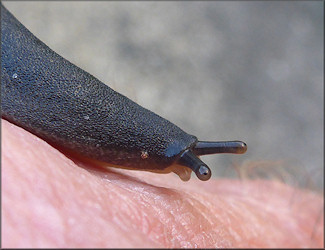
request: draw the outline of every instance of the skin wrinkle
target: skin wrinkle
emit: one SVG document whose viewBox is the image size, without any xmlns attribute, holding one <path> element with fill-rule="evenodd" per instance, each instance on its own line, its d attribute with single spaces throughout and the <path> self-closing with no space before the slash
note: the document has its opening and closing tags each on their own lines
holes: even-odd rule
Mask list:
<svg viewBox="0 0 325 250">
<path fill-rule="evenodd" d="M 205 207 L 201 203 L 194 199 L 192 204 L 188 201 L 191 199 L 185 196 L 180 203 L 175 205 L 177 208 L 174 213 L 172 209 L 168 209 L 174 218 L 178 218 L 173 221 L 173 225 L 179 225 L 181 229 L 176 229 L 174 234 L 179 235 L 180 230 L 186 232 L 187 237 L 183 238 L 179 237 L 179 241 L 188 241 L 192 240 L 195 244 L 195 241 L 196 236 L 201 234 L 194 233 L 197 231 L 200 231 L 200 233 L 206 233 L 205 229 L 200 228 L 199 230 L 193 229 L 193 223 L 187 218 L 194 217 L 198 222 L 195 226 L 203 227 L 201 225 L 209 224 L 211 226 L 213 225 L 205 215 Z M 207 237 L 206 241 L 209 241 L 209 239 L 214 237 Z M 184 214 L 182 211 L 190 211 Z M 210 236 L 212 232 L 210 232 L 206 235 Z M 193 216 L 189 216 L 186 214 L 193 214 Z M 189 209 L 185 208 L 189 206 Z M 177 201 L 179 199 L 174 199 Z M 201 210 L 199 212 L 196 210 Z"/>
<path fill-rule="evenodd" d="M 156 225 L 162 224 L 161 225 L 170 230 L 165 231 L 157 230 L 153 230 L 152 232 L 152 236 L 159 241 L 160 239 L 164 239 L 162 240 L 167 243 L 169 238 L 173 238 L 168 232 L 172 231 L 173 228 L 175 228 L 175 221 L 173 216 L 169 216 L 171 215 L 169 211 L 168 205 L 165 201 L 163 197 L 164 195 L 155 194 L 156 192 L 151 194 L 147 197 L 146 202 L 151 205 L 150 209 L 153 209 L 154 213 L 154 214 L 150 215 L 154 217 L 153 222 L 154 220 Z"/>
<path fill-rule="evenodd" d="M 114 222 L 115 222 L 119 229 L 117 230 L 121 230 L 127 233 L 128 227 L 129 226 L 133 224 L 124 220 L 129 217 L 125 214 L 124 210 L 129 211 L 134 211 L 134 209 L 129 209 L 132 208 L 132 205 L 128 206 L 127 205 L 129 201 L 126 199 L 124 199 L 123 191 L 126 191 L 122 188 L 117 188 L 117 190 L 112 189 L 110 189 L 114 191 L 109 193 L 108 194 L 113 197 L 109 199 L 113 200 L 115 199 L 122 198 L 123 200 L 123 201 L 118 208 L 114 206 L 112 208 L 108 217 L 109 218 Z M 112 184 L 113 183 L 109 182 L 106 181 L 102 183 L 107 186 L 108 190 Z M 90 195 L 93 197 L 97 197 L 102 196 L 98 194 L 96 195 Z M 103 218 L 102 223 L 106 223 L 103 221 L 107 218 Z M 93 207 L 91 204 L 90 208 L 92 211 Z M 99 181 L 96 185 L 100 185 Z M 120 215 L 119 212 L 123 212 Z M 99 189 L 102 190 L 106 190 L 104 189 Z M 100 232 L 98 232 L 99 236 Z"/>
<path fill-rule="evenodd" d="M 209 201 L 209 197 L 202 197 L 204 201 L 204 203 L 202 202 L 198 199 L 194 199 L 199 205 L 194 204 L 193 207 L 197 207 L 199 206 L 203 207 L 202 212 L 204 219 L 208 222 L 212 229 L 214 228 L 214 230 L 204 232 L 209 236 L 211 240 L 213 243 L 213 239 L 218 239 L 218 237 L 220 241 L 223 240 L 225 245 L 231 247 L 230 243 L 224 240 L 228 238 L 232 235 L 230 233 L 231 227 L 228 227 L 222 219 L 219 214 L 214 212 L 212 208 L 212 204 Z M 228 237 L 223 237 L 222 235 L 226 235 Z M 223 203 L 219 202 L 219 205 Z M 216 225 L 218 226 L 213 226 Z"/>
<path fill-rule="evenodd" d="M 217 207 L 218 206 L 222 212 L 223 203 L 225 203 L 221 200 L 216 199 L 214 206 L 213 204 L 209 202 L 209 196 L 207 195 L 191 193 L 194 196 L 188 199 L 190 202 L 193 208 L 201 207 L 200 208 L 200 213 L 203 217 L 205 222 L 210 225 L 211 228 L 215 228 L 214 230 L 210 231 L 210 230 L 207 232 L 203 231 L 206 236 L 211 239 L 211 243 L 215 243 L 213 239 L 216 238 L 227 238 L 231 235 L 233 235 L 232 231 L 233 233 L 232 227 L 230 223 L 226 224 L 224 218 L 229 218 L 229 213 L 231 213 L 231 209 L 230 211 L 228 210 L 226 214 L 213 213 L 213 208 Z M 219 236 L 226 233 L 227 237 L 223 237 Z M 226 244 L 230 246 L 231 248 L 231 244 L 227 243 Z M 195 197 L 199 197 L 201 199 L 196 199 Z M 217 227 L 213 226 L 215 225 L 219 225 Z M 204 203 L 200 201 L 200 200 L 204 201 Z"/>
<path fill-rule="evenodd" d="M 143 205 L 144 201 L 142 196 L 141 193 L 139 197 L 137 197 L 139 194 L 137 188 L 134 191 L 134 189 L 127 186 L 123 182 L 119 183 L 119 181 L 114 182 L 117 183 L 120 188 L 124 191 L 132 193 L 131 197 L 135 197 L 136 202 L 140 202 L 142 206 L 137 209 L 133 209 L 136 207 L 131 201 L 128 197 L 130 196 L 126 195 L 121 195 L 121 192 L 119 192 L 119 198 L 123 200 L 119 211 L 124 210 L 126 214 L 127 212 L 131 219 L 135 220 L 136 218 L 143 217 L 145 218 L 147 216 L 141 211 L 146 211 L 146 210 L 149 206 L 148 205 L 144 206 Z M 129 223 L 132 225 L 138 225 L 138 223 L 136 222 L 141 222 L 141 220 L 137 221 L 135 221 L 135 223 Z M 121 223 L 121 220 L 118 220 L 119 224 Z M 135 229 L 139 229 L 140 228 L 135 228 Z M 142 225 L 142 223 L 139 224 Z M 145 226 L 148 227 L 148 225 Z M 122 218 L 123 219 L 124 215 Z M 146 230 L 141 230 L 144 231 Z"/>
<path fill-rule="evenodd" d="M 267 222 L 271 222 L 275 225 L 279 223 L 282 223 L 283 214 L 286 214 L 286 217 L 289 218 L 285 224 L 282 226 L 287 227 L 288 231 L 295 231 L 299 232 L 291 237 L 295 237 L 297 241 L 302 241 L 300 242 L 308 241 L 308 239 L 300 239 L 303 237 L 300 235 L 309 235 L 307 234 L 303 234 L 298 230 L 300 229 L 302 225 L 298 225 L 298 221 L 290 217 L 290 215 L 292 212 L 290 209 L 289 203 L 288 202 L 287 207 L 283 206 L 278 206 L 278 208 L 276 208 L 279 213 L 277 214 L 273 214 L 273 218 L 270 218 L 270 214 L 268 214 L 268 217 L 262 219 Z M 243 211 L 243 213 L 249 213 L 249 211 L 252 211 L 252 208 L 256 208 L 260 207 L 261 208 L 256 210 L 259 211 L 263 211 L 263 207 L 264 208 L 263 203 L 259 203 L 255 200 L 251 200 L 247 202 L 249 206 L 251 207 L 246 210 L 248 211 Z M 266 217 L 262 213 L 261 217 Z M 280 218 L 278 215 L 282 215 Z M 282 208 L 283 211 L 279 210 Z M 267 210 L 267 206 L 265 210 L 264 211 Z M 272 207 L 271 209 L 268 210 L 272 210 Z M 275 222 L 273 221 L 276 220 Z M 291 229 L 289 228 L 292 227 Z"/>
<path fill-rule="evenodd" d="M 179 235 L 179 231 L 175 225 L 180 225 L 182 220 L 180 216 L 177 221 L 176 219 L 170 220 L 175 217 L 172 209 L 168 207 L 168 203 L 165 203 L 164 193 L 161 189 L 158 191 L 154 190 L 157 188 L 151 186 L 152 191 L 147 193 L 152 195 L 149 196 L 154 196 L 149 198 L 149 199 L 156 198 L 152 201 L 157 205 L 158 203 L 158 207 L 155 206 L 151 207 L 157 210 L 155 211 L 160 211 L 160 213 L 157 214 L 160 219 L 160 222 L 164 222 L 166 226 L 172 225 L 171 226 L 171 228 L 175 230 L 176 234 Z M 170 198 L 170 196 L 176 196 L 172 199 L 177 201 L 183 197 L 179 195 L 178 195 L 176 190 L 173 195 L 170 194 L 171 190 L 166 190 L 168 198 Z M 131 188 L 126 188 L 131 192 L 135 193 L 138 191 Z M 162 208 L 164 208 L 164 213 L 161 213 L 161 209 Z M 164 218 L 170 218 L 167 222 Z M 128 209 L 130 210 L 128 211 L 138 211 L 136 210 Z M 188 234 L 189 232 L 188 230 L 184 231 Z M 150 199 L 148 202 L 150 203 Z M 127 202 L 126 199 L 125 202 Z M 177 204 L 176 207 L 178 207 Z"/>
<path fill-rule="evenodd" d="M 130 203 L 129 195 L 128 197 L 127 195 L 125 199 L 121 192 L 119 197 L 124 200 L 123 201 L 119 211 L 124 211 L 130 215 L 130 211 L 133 215 L 129 217 L 132 219 L 139 218 L 146 218 L 148 217 L 144 211 L 149 207 L 150 207 L 150 198 L 146 201 L 142 200 L 143 201 L 139 203 L 144 204 L 142 202 L 145 202 L 149 204 L 141 207 L 137 209 L 134 209 L 135 205 L 126 205 Z M 124 182 L 116 181 L 120 187 L 124 190 L 128 192 L 132 192 L 132 193 L 131 197 L 135 197 L 140 194 L 137 193 L 139 188 L 137 187 L 133 190 L 133 186 L 126 186 Z M 148 230 L 143 230 L 142 222 L 141 224 L 141 219 L 138 221 L 134 221 L 134 223 L 128 223 L 131 225 L 139 225 L 139 221 L 140 223 L 140 230 L 144 232 L 144 233 Z M 119 224 L 123 224 L 121 222 L 125 216 L 122 216 L 122 220 L 119 216 L 120 219 L 116 219 Z M 143 199 L 147 196 L 141 195 L 140 195 L 139 199 Z M 146 227 L 151 227 L 149 223 L 146 223 Z M 135 229 L 139 230 L 139 226 L 135 228 Z M 147 219 L 144 220 L 148 221 Z M 151 188 L 154 189 L 154 187 Z M 150 192 L 147 193 L 150 194 Z M 152 231 L 151 228 L 150 231 Z"/>
<path fill-rule="evenodd" d="M 233 212 L 229 210 L 226 211 L 226 212 L 215 214 L 213 215 L 217 218 L 216 219 L 220 221 L 223 218 L 227 218 L 225 219 L 224 219 L 223 224 L 225 229 L 228 229 L 228 234 L 231 235 L 234 240 L 238 239 L 239 241 L 240 237 L 238 237 L 238 233 L 243 233 L 241 232 L 236 232 L 236 230 L 233 230 L 233 227 L 231 222 L 233 221 L 234 215 L 233 217 Z M 223 202 L 222 202 L 218 204 L 220 207 L 224 207 Z M 219 211 L 221 210 L 222 211 L 220 208 Z"/>
<path fill-rule="evenodd" d="M 187 220 L 186 214 L 189 213 L 194 212 L 196 211 L 190 211 L 185 214 L 181 211 L 187 211 L 186 207 L 190 205 L 184 200 L 186 199 L 179 200 L 177 197 L 176 199 L 172 199 L 174 200 L 174 204 L 170 204 L 166 203 L 166 208 L 165 208 L 168 214 L 173 220 L 172 220 L 168 223 L 171 228 L 172 226 L 172 237 L 177 239 L 178 243 L 174 242 L 179 246 L 181 246 L 185 243 L 181 243 L 184 241 L 188 241 L 189 242 L 191 238 L 193 242 L 195 242 L 194 238 L 195 234 L 190 228 L 186 227 L 189 223 Z M 185 234 L 181 234 L 178 232 L 186 232 Z M 177 209 L 173 209 L 174 206 Z"/>
<path fill-rule="evenodd" d="M 86 163 L 78 163 L 65 157 L 62 153 L 36 137 L 3 120 L 2 125 L 2 148 L 21 147 L 26 152 L 33 151 L 26 156 L 39 158 L 44 155 L 41 151 L 47 152 L 48 159 L 35 161 L 31 166 L 28 158 L 19 156 L 19 152 L 7 150 L 9 154 L 3 153 L 3 215 L 2 228 L 6 229 L 3 236 L 3 246 L 95 247 L 115 246 L 134 247 L 197 247 L 275 247 L 279 246 L 298 247 L 317 247 L 323 243 L 323 228 L 321 222 L 323 218 L 323 201 L 320 196 L 309 191 L 298 190 L 281 183 L 262 181 L 211 180 L 207 183 L 192 180 L 188 183 L 183 183 L 173 174 L 163 175 L 123 170 L 103 170 L 95 168 Z M 56 213 L 61 219 L 51 216 L 51 209 L 57 209 Z M 14 237 L 16 244 L 7 244 Z M 55 167 L 55 159 L 59 159 L 60 164 Z M 37 215 L 37 207 L 40 207 L 41 214 Z M 19 180 L 18 184 L 12 180 Z M 49 218 L 44 218 L 47 214 Z"/>
<path fill-rule="evenodd" d="M 192 233 L 190 235 L 190 230 L 185 227 L 185 229 L 183 224 L 184 219 L 181 218 L 186 218 L 182 212 L 182 210 L 188 210 L 184 209 L 178 207 L 184 202 L 180 202 L 180 204 L 176 204 L 177 209 L 175 210 L 171 209 L 168 204 L 164 202 L 165 200 L 164 196 L 165 196 L 164 192 L 159 192 L 151 190 L 151 196 L 155 197 L 155 204 L 159 206 L 153 208 L 161 212 L 161 208 L 164 208 L 164 213 L 157 214 L 161 222 L 164 222 L 167 227 L 170 226 L 175 235 L 172 233 L 172 237 L 178 236 L 178 242 L 176 246 L 182 245 L 180 242 L 183 240 L 189 240 L 194 238 L 198 234 Z M 177 202 L 181 199 L 186 200 L 180 195 L 179 195 L 177 191 L 174 191 L 174 195 L 170 193 L 170 190 L 166 190 L 168 198 L 175 196 L 171 198 Z M 188 235 L 188 237 L 183 239 L 180 233 L 178 232 L 185 232 L 185 235 Z M 139 210 L 131 209 L 127 206 L 126 211 L 132 211 L 132 213 L 136 213 L 134 212 Z M 127 189 L 133 193 L 133 196 L 138 191 L 131 188 Z M 129 203 L 127 200 L 124 200 L 124 205 Z M 167 222 L 164 218 L 170 218 Z M 184 206 L 188 205 L 186 201 Z M 195 205 L 191 204 L 192 207 L 195 207 Z M 152 186 L 151 189 L 156 189 Z M 207 219 L 205 216 L 205 220 Z M 199 205 L 202 206 L 202 204 Z M 121 207 L 124 208 L 124 206 Z M 140 210 L 143 211 L 143 209 Z M 174 215 L 177 214 L 177 216 Z M 133 223 L 136 224 L 138 223 Z"/>
<path fill-rule="evenodd" d="M 260 211 L 264 210 L 263 209 L 263 204 L 265 203 L 259 203 L 255 200 L 250 200 L 249 203 L 251 203 L 249 207 L 249 208 L 246 209 L 246 211 L 242 211 L 240 212 L 248 214 L 250 210 L 251 212 L 252 210 L 252 208 L 257 207 L 259 205 L 261 207 Z M 230 205 L 233 204 L 232 209 L 227 210 L 230 214 L 232 210 L 236 211 L 234 210 L 239 207 L 242 210 L 244 209 L 241 207 L 240 206 L 240 201 L 238 205 L 238 201 L 231 199 L 234 201 L 229 202 Z M 236 199 L 238 198 L 239 201 L 242 199 L 239 197 L 236 197 Z M 239 212 L 236 214 L 240 214 Z M 228 217 L 230 216 L 228 213 Z M 263 217 L 263 215 L 260 216 Z M 278 222 L 281 223 L 281 221 Z M 258 231 L 258 229 L 255 230 Z M 235 202 L 234 204 L 232 203 Z M 289 213 L 288 216 L 289 218 Z M 297 229 L 296 227 L 295 230 Z"/>
<path fill-rule="evenodd" d="M 319 232 L 321 235 L 321 231 L 320 233 L 319 230 L 320 231 L 322 227 L 320 226 L 322 222 L 322 218 L 324 209 L 320 207 L 318 215 L 315 221 L 314 227 L 313 228 L 312 233 L 310 238 L 312 239 L 310 240 L 315 240 L 315 237 L 318 231 Z"/>
<path fill-rule="evenodd" d="M 268 220 L 268 221 L 273 223 L 274 224 L 281 223 L 281 218 L 278 218 L 278 214 L 273 214 L 272 218 L 271 219 L 269 215 L 266 219 L 265 217 L 266 216 L 262 214 L 261 216 L 263 220 Z M 284 226 L 289 229 L 291 228 L 291 231 L 298 231 L 299 229 L 297 226 L 297 225 L 296 221 L 292 220 L 288 220 Z M 280 207 L 278 210 L 278 212 L 283 214 L 287 214 L 288 219 L 289 217 L 290 210 L 282 209 L 282 210 L 284 211 L 280 211 L 281 209 Z M 256 203 L 258 202 L 254 202 L 250 201 L 249 204 L 250 207 L 256 207 L 261 205 Z M 265 210 L 265 212 L 272 211 L 272 207 L 266 207 Z M 295 237 L 294 234 L 293 237 Z M 296 239 L 299 240 L 299 239 L 300 238 Z"/>
<path fill-rule="evenodd" d="M 214 240 L 212 239 L 220 238 L 220 231 L 218 231 L 219 226 L 215 227 L 215 229 L 213 229 L 215 224 L 216 225 L 223 225 L 217 218 L 209 208 L 208 196 L 207 198 L 201 197 L 204 201 L 205 199 L 205 204 L 204 204 L 197 199 L 195 198 L 189 198 L 186 200 L 191 200 L 191 205 L 193 209 L 199 208 L 200 211 L 198 212 L 199 220 L 200 218 L 199 223 L 196 224 L 200 226 L 200 227 L 198 231 L 200 231 L 206 235 L 206 239 L 204 240 L 208 240 L 212 243 L 210 244 L 215 244 Z M 224 227 L 222 227 L 222 231 L 227 231 L 227 235 L 229 230 Z M 202 226 L 200 225 L 209 225 L 205 228 L 201 228 Z M 197 237 L 195 236 L 199 234 L 193 233 L 193 237 Z M 192 215 L 197 219 L 198 219 L 196 214 Z M 210 226 L 212 230 L 207 229 L 209 228 Z"/>
<path fill-rule="evenodd" d="M 151 208 L 153 208 L 156 212 L 157 217 L 154 215 L 155 218 L 158 217 L 159 222 L 164 224 L 166 227 L 170 227 L 172 233 L 171 237 L 174 238 L 178 238 L 178 241 L 176 242 L 172 245 L 169 247 L 177 246 L 181 246 L 180 242 L 183 238 L 179 232 L 182 230 L 178 230 L 177 224 L 179 226 L 182 222 L 181 218 L 176 219 L 172 209 L 170 207 L 165 201 L 165 198 L 163 197 L 158 196 L 159 198 L 156 196 L 154 200 L 150 201 L 150 199 L 154 198 L 152 197 L 151 196 L 147 202 L 150 204 L 150 202 L 153 204 Z M 166 235 L 164 234 L 159 236 L 162 237 L 166 239 L 170 239 L 170 235 Z M 185 232 L 189 233 L 188 232 L 187 229 Z M 141 211 L 143 211 L 142 208 Z M 168 218 L 168 220 L 165 219 Z"/>
</svg>

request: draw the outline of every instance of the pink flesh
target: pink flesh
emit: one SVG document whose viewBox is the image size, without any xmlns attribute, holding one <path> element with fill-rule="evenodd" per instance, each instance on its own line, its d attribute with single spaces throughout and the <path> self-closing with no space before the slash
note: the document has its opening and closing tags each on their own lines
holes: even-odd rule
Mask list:
<svg viewBox="0 0 325 250">
<path fill-rule="evenodd" d="M 251 181 L 229 180 L 225 179 L 202 182 L 194 178 L 187 182 L 183 182 L 174 174 L 158 174 L 139 171 L 117 170 L 101 170 L 90 164 L 71 159 L 39 138 L 2 119 L 2 247 L 89 247 L 212 247 L 323 247 L 323 196 L 306 190 L 296 189 L 282 183 L 259 180 Z"/>
</svg>

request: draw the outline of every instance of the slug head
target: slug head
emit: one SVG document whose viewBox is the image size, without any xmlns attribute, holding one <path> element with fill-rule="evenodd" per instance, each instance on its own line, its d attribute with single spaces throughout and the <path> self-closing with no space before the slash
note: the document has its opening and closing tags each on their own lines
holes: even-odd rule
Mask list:
<svg viewBox="0 0 325 250">
<path fill-rule="evenodd" d="M 205 181 L 209 180 L 211 176 L 211 171 L 209 167 L 205 163 L 200 160 L 198 156 L 210 154 L 226 153 L 241 154 L 245 153 L 247 150 L 247 146 L 244 142 L 238 141 L 215 142 L 199 141 L 196 144 L 182 153 L 180 157 L 177 161 L 177 164 L 186 167 L 184 168 L 176 168 L 172 171 L 177 174 L 178 174 L 180 178 L 184 181 L 190 180 L 190 175 L 191 171 L 188 171 L 188 168 L 192 170 L 200 180 Z"/>
</svg>

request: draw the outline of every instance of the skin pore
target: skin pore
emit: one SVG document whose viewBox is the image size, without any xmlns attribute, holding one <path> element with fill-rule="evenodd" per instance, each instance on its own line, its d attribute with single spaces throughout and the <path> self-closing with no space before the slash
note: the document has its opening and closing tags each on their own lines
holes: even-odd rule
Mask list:
<svg viewBox="0 0 325 250">
<path fill-rule="evenodd" d="M 322 195 L 306 190 L 291 187 L 283 183 L 263 180 L 251 181 L 247 180 L 213 179 L 203 182 L 194 178 L 187 182 L 183 182 L 174 174 L 158 174 L 146 172 L 114 169 L 104 170 L 82 161 L 68 157 L 44 141 L 22 129 L 2 119 L 2 247 L 161 247 L 173 248 L 182 247 L 323 247 L 323 220 L 324 216 Z"/>
</svg>

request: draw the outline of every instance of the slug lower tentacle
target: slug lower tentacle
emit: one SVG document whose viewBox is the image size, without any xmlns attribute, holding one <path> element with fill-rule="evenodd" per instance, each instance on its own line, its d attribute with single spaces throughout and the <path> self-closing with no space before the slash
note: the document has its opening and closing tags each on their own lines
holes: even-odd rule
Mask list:
<svg viewBox="0 0 325 250">
<path fill-rule="evenodd" d="M 203 162 L 190 150 L 186 150 L 181 156 L 179 160 L 178 161 L 179 164 L 186 166 L 192 169 L 193 171 L 199 179 L 204 181 L 210 179 L 211 175 L 211 171 L 207 165 Z"/>
<path fill-rule="evenodd" d="M 184 181 L 189 180 L 191 171 L 194 171 L 200 180 L 208 180 L 211 176 L 211 170 L 197 156 L 206 154 L 225 153 L 244 153 L 247 145 L 242 142 L 199 142 L 196 137 L 185 132 L 174 124 L 152 112 L 140 106 L 126 97 L 116 92 L 90 74 L 71 63 L 56 53 L 27 30 L 1 3 L 1 116 L 45 140 L 70 152 L 74 152 L 84 157 L 115 166 L 131 169 L 153 171 L 161 173 L 174 172 Z"/>
</svg>

